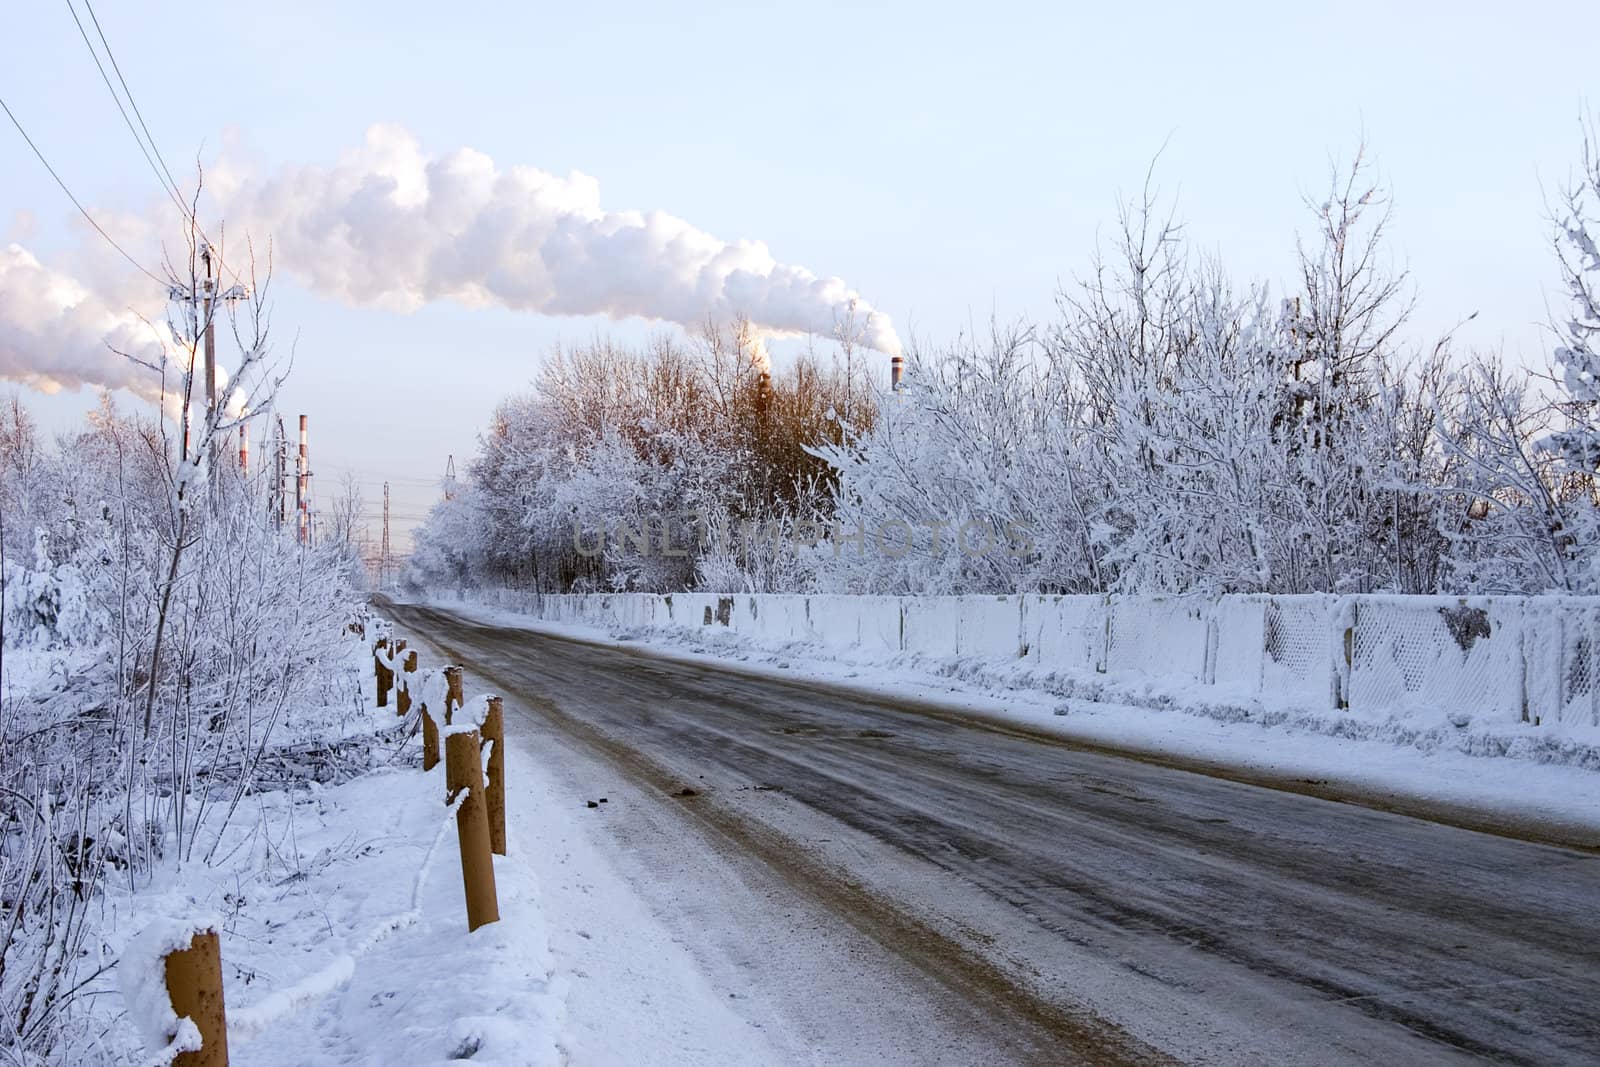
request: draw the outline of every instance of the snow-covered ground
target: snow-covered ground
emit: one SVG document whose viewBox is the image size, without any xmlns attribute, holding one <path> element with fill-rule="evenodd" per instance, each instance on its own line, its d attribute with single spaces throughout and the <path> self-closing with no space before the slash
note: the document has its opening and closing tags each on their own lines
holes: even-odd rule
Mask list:
<svg viewBox="0 0 1600 1067">
<path fill-rule="evenodd" d="M 108 881 L 97 921 L 104 970 L 90 987 L 100 1036 L 86 1054 L 95 1062 L 138 1064 L 164 1062 L 159 1041 L 166 1004 L 158 968 L 140 943 L 147 932 L 212 923 L 220 933 L 231 1063 L 269 1067 L 470 1062 L 507 1065 L 740 1064 L 784 1061 L 747 1017 L 735 1011 L 680 935 L 659 919 L 594 830 L 596 814 L 571 792 L 513 722 L 507 734 L 508 856 L 494 858 L 501 921 L 468 933 L 455 821 L 444 801 L 443 763 L 423 773 L 417 736 L 375 751 L 376 768 L 338 785 L 303 784 L 255 792 L 220 837 L 213 864 L 162 865 L 149 882 Z M 7 680 L 36 687 L 70 675 L 61 656 L 8 657 Z M 358 721 L 341 721 L 346 738 L 395 726 L 393 708 L 367 707 Z M 481 694 L 469 677 L 468 701 Z"/>
<path fill-rule="evenodd" d="M 526 858 L 527 844 L 511 829 L 507 857 L 496 859 L 496 875 L 501 921 L 468 933 L 454 820 L 444 802 L 443 765 L 426 774 L 406 760 L 337 786 L 262 793 L 250 799 L 255 811 L 225 833 L 217 864 L 162 870 L 153 884 L 132 893 L 108 891 L 106 936 L 117 947 L 153 923 L 214 916 L 221 936 L 231 1063 L 283 1065 L 434 1063 L 470 1058 L 475 1064 L 559 1064 L 558 1037 L 565 1009 L 560 980 L 553 975 L 537 880 Z M 107 1046 L 128 1046 L 136 1027 L 124 1023 L 107 1034 Z"/>
<path fill-rule="evenodd" d="M 1417 724 L 1413 719 L 1274 709 L 1247 700 L 1221 701 L 1203 689 L 1145 680 L 1088 679 L 1068 672 L 1041 672 L 1025 663 L 994 657 L 944 657 L 799 642 L 766 642 L 716 626 L 689 629 L 540 621 L 518 612 L 448 598 L 439 605 L 482 621 L 647 648 L 663 654 L 726 664 L 775 677 L 802 679 L 891 699 L 913 699 L 956 712 L 1213 773 L 1442 818 L 1461 824 L 1590 845 L 1600 844 L 1600 751 L 1588 728 L 1564 728 L 1559 734 L 1530 724 Z"/>
<path fill-rule="evenodd" d="M 444 802 L 443 766 L 422 772 L 415 735 L 370 745 L 372 769 L 334 786 L 305 780 L 253 792 L 223 832 L 211 863 L 165 864 L 131 887 L 114 872 L 98 902 L 97 949 L 107 969 L 89 988 L 101 1032 L 91 1053 L 104 1063 L 146 1063 L 156 1054 L 141 1034 L 138 963 L 113 964 L 139 932 L 170 922 L 214 922 L 221 935 L 232 1062 L 267 1065 L 428 1063 L 573 1064 L 786 1062 L 800 1045 L 781 1012 L 741 1002 L 660 902 L 641 895 L 640 874 L 595 827 L 606 812 L 589 807 L 515 725 L 508 734 L 508 856 L 495 858 L 501 922 L 467 932 L 454 821 Z M 492 607 L 452 602 L 444 606 L 482 621 L 640 648 L 659 654 L 938 708 L 1145 757 L 1404 810 L 1435 811 L 1462 822 L 1594 844 L 1600 840 L 1600 776 L 1584 739 L 1565 734 L 1564 747 L 1431 743 L 1424 732 L 1371 728 L 1341 737 L 1336 722 L 1219 703 L 1205 694 L 1107 681 L 1098 690 L 997 657 L 946 657 L 759 640 L 715 626 L 695 629 L 549 623 Z M 297 739 L 382 738 L 397 723 L 392 710 L 369 707 L 308 713 Z M 70 691 L 76 669 L 71 655 L 8 652 L 5 683 L 26 692 Z M 469 677 L 467 699 L 481 695 Z"/>
</svg>

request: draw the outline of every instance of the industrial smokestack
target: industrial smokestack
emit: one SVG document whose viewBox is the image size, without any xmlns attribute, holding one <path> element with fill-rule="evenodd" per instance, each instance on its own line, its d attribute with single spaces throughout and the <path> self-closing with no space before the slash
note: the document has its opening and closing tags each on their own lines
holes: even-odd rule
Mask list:
<svg viewBox="0 0 1600 1067">
<path fill-rule="evenodd" d="M 248 476 L 248 458 L 249 454 L 247 430 L 245 425 L 241 424 L 238 431 L 239 441 L 239 468 L 241 476 Z"/>
<path fill-rule="evenodd" d="M 897 353 L 891 357 L 891 390 L 897 392 L 901 390 L 903 383 L 904 361 L 903 357 Z"/>
</svg>

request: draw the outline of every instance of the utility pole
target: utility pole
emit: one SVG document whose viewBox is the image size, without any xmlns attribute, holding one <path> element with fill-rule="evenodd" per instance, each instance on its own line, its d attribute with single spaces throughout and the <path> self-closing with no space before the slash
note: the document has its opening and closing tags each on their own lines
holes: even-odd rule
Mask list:
<svg viewBox="0 0 1600 1067">
<path fill-rule="evenodd" d="M 233 302 L 245 299 L 250 295 L 245 287 L 237 284 L 218 293 L 213 252 L 209 243 L 203 241 L 198 248 L 206 274 L 198 287 L 169 286 L 169 298 L 175 301 L 200 305 L 204 345 L 204 367 L 207 425 L 214 429 L 217 404 L 217 383 L 215 341 L 215 310 L 218 302 Z M 217 441 L 210 440 L 207 460 L 213 468 L 218 457 Z M 187 434 L 185 434 L 185 458 L 188 452 Z"/>
<path fill-rule="evenodd" d="M 383 520 L 379 574 L 379 586 L 380 590 L 386 589 L 390 564 L 390 486 L 386 480 L 383 489 Z"/>
<path fill-rule="evenodd" d="M 214 300 L 215 281 L 213 275 L 211 251 L 208 244 L 202 243 L 201 254 L 205 270 L 204 291 L 204 365 L 206 381 L 206 397 L 208 418 L 216 408 L 216 366 L 215 343 Z"/>
<path fill-rule="evenodd" d="M 309 504 L 308 417 L 302 413 L 299 417 L 299 447 L 297 461 L 296 502 L 298 529 L 297 540 L 302 547 L 309 547 L 311 534 Z"/>
<path fill-rule="evenodd" d="M 449 454 L 447 458 L 447 465 L 445 476 L 444 497 L 446 501 L 453 500 L 455 495 L 456 474 L 453 454 Z"/>
<path fill-rule="evenodd" d="M 276 417 L 275 440 L 275 474 L 269 499 L 269 514 L 274 520 L 277 528 L 281 530 L 286 520 L 286 497 L 285 484 L 287 473 L 286 435 L 282 415 Z"/>
</svg>

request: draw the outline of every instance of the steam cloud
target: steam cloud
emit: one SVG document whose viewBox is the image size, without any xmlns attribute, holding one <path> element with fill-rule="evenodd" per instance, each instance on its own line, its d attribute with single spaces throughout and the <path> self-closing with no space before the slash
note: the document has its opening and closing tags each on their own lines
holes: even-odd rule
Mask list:
<svg viewBox="0 0 1600 1067">
<path fill-rule="evenodd" d="M 692 327 L 740 313 L 769 334 L 833 333 L 854 308 L 861 344 L 892 355 L 901 349 L 891 323 L 841 280 L 777 261 L 760 241 L 725 242 L 665 212 L 605 211 L 596 179 L 578 173 L 562 178 L 531 167 L 499 168 L 489 156 L 468 148 L 429 158 L 408 130 L 380 124 L 368 130 L 364 143 L 333 166 L 289 168 L 261 182 L 245 178 L 224 196 L 230 219 L 258 235 L 271 234 L 279 263 L 318 289 L 351 302 L 409 310 L 440 298 L 557 315 L 634 316 Z"/>
<path fill-rule="evenodd" d="M 646 318 L 693 327 L 742 314 L 764 335 L 830 334 L 850 321 L 861 345 L 892 355 L 902 347 L 890 323 L 838 277 L 820 277 L 804 267 L 778 262 L 761 241 L 723 241 L 665 212 L 605 211 L 596 179 L 575 172 L 564 178 L 522 165 L 501 169 L 487 155 L 468 148 L 429 158 L 407 130 L 378 124 L 333 167 L 286 167 L 262 179 L 234 169 L 225 159 L 207 177 L 230 233 L 272 238 L 275 264 L 312 287 L 348 302 L 408 311 L 441 299 L 548 314 Z M 139 307 L 160 330 L 67 274 L 44 265 L 19 244 L 0 247 L 0 376 L 50 392 L 87 385 L 127 388 L 152 399 L 160 393 L 156 376 L 110 349 L 158 361 L 166 337 L 159 291 L 141 295 Z M 154 217 L 122 221 L 149 239 L 159 231 Z"/>
<path fill-rule="evenodd" d="M 89 385 L 126 388 L 153 400 L 160 395 L 158 376 L 117 353 L 126 353 L 157 363 L 171 339 L 159 317 L 153 318 L 154 328 L 132 311 L 114 309 L 71 277 L 48 267 L 15 242 L 0 249 L 0 378 L 15 380 L 46 393 Z"/>
</svg>

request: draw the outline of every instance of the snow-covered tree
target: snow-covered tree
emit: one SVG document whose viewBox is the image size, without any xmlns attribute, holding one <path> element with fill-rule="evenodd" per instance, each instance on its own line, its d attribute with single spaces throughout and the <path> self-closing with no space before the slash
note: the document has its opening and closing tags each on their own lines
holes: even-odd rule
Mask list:
<svg viewBox="0 0 1600 1067">
<path fill-rule="evenodd" d="M 531 392 L 500 405 L 467 472 L 471 489 L 435 513 L 421 531 L 408 580 L 419 586 L 493 582 L 546 591 L 581 589 L 671 590 L 706 583 L 725 588 L 769 588 L 805 580 L 793 552 L 775 553 L 765 531 L 814 513 L 832 473 L 806 446 L 839 438 L 842 431 L 827 413 L 852 408 L 869 421 L 873 402 L 860 382 L 809 352 L 779 371 L 771 369 L 760 339 L 743 320 L 709 324 L 689 346 L 662 336 L 640 351 L 603 340 L 555 352 L 542 365 Z M 764 536 L 739 536 L 746 526 Z"/>
<path fill-rule="evenodd" d="M 1555 372 L 1548 377 L 1555 395 L 1541 395 L 1538 381 L 1525 372 L 1510 372 L 1491 359 L 1480 360 L 1466 377 L 1466 408 L 1448 436 L 1454 453 L 1462 459 L 1462 488 L 1468 492 L 1461 514 L 1447 529 L 1451 544 L 1449 584 L 1464 591 L 1600 593 L 1600 501 L 1595 490 L 1600 467 L 1600 283 L 1600 137 L 1590 128 L 1584 138 L 1579 175 L 1565 190 L 1555 214 L 1554 243 L 1567 311 L 1556 323 Z"/>
<path fill-rule="evenodd" d="M 964 337 L 946 350 L 909 352 L 904 391 L 883 397 L 876 424 L 864 433 L 847 426 L 847 438 L 814 448 L 837 472 L 828 531 L 813 553 L 822 589 L 891 593 L 1005 591 L 1037 588 L 1061 534 L 1052 488 L 1069 475 L 1041 470 L 1046 409 L 1041 402 L 1043 382 L 1036 341 L 1028 328 L 994 325 L 985 341 Z"/>
<path fill-rule="evenodd" d="M 1451 508 L 1444 513 L 1442 527 L 1450 546 L 1446 562 L 1445 587 L 1460 592 L 1515 593 L 1580 590 L 1580 576 L 1574 571 L 1570 530 L 1578 523 L 1577 504 L 1562 493 L 1557 458 L 1551 450 L 1539 447 L 1550 417 L 1549 405 L 1537 395 L 1534 382 L 1526 372 L 1508 370 L 1495 358 L 1479 358 L 1461 379 L 1462 403 L 1459 417 L 1443 431 L 1451 454 L 1460 469 Z"/>
<path fill-rule="evenodd" d="M 1572 503 L 1563 526 L 1564 543 L 1571 563 L 1573 587 L 1587 592 L 1600 591 L 1600 512 L 1596 478 L 1600 473 L 1600 129 L 1591 124 L 1584 134 L 1579 175 L 1566 187 L 1557 221 L 1556 252 L 1569 313 L 1557 325 L 1559 343 L 1555 351 L 1561 426 L 1541 443 L 1560 458 L 1561 482 L 1557 492 Z"/>
<path fill-rule="evenodd" d="M 1129 376 L 1106 451 L 1115 482 L 1107 510 L 1117 532 L 1107 538 L 1107 561 L 1116 567 L 1118 589 L 1135 590 L 1242 592 L 1272 590 L 1277 579 L 1288 475 L 1282 440 L 1276 435 L 1286 354 L 1279 317 L 1263 291 L 1235 298 L 1218 272 L 1210 273 L 1185 295 L 1184 316 L 1192 327 L 1191 343 L 1163 380 L 1145 381 Z"/>
</svg>

